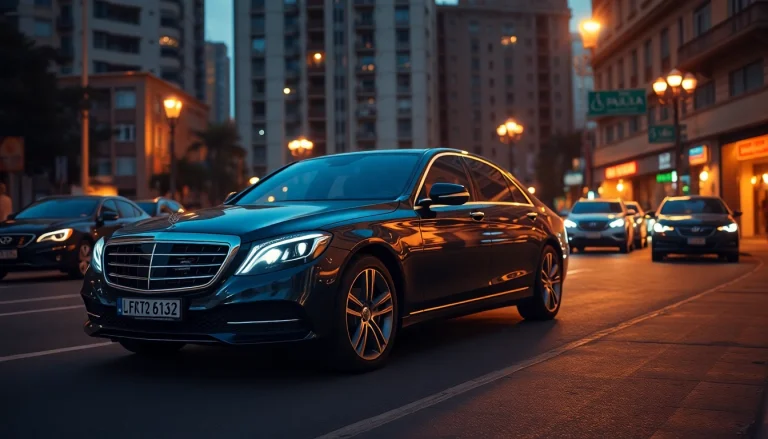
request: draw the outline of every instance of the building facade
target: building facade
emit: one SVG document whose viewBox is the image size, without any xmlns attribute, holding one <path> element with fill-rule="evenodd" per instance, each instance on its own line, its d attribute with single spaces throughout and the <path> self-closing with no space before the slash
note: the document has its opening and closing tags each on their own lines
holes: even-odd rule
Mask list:
<svg viewBox="0 0 768 439">
<path fill-rule="evenodd" d="M 318 155 L 370 149 L 437 147 L 436 88 L 435 6 L 433 0 L 322 0 L 290 1 L 250 0 L 234 2 L 235 56 L 235 110 L 239 133 L 248 152 L 248 160 L 255 175 L 260 176 L 293 160 L 286 147 L 289 141 L 303 136 L 315 143 L 312 155 Z"/>
<path fill-rule="evenodd" d="M 213 122 L 222 123 L 230 120 L 230 59 L 227 53 L 227 46 L 223 43 L 217 43 L 207 42 L 205 51 L 206 55 L 206 67 L 205 71 L 206 77 L 206 101 L 210 109 L 210 120 Z"/>
<path fill-rule="evenodd" d="M 185 92 L 175 85 L 148 73 L 133 74 L 111 73 L 90 75 L 90 86 L 99 92 L 92 104 L 91 118 L 96 125 L 101 124 L 113 130 L 114 134 L 110 139 L 93 146 L 91 150 L 91 183 L 115 186 L 120 195 L 136 199 L 151 198 L 162 194 L 152 184 L 153 176 L 168 173 L 170 165 L 170 129 L 164 113 L 163 100 L 173 95 L 184 103 L 175 131 L 175 151 L 177 157 L 184 157 L 194 140 L 193 132 L 208 124 L 208 107 L 193 96 Z M 59 79 L 61 87 L 76 87 L 80 85 L 78 77 L 67 76 Z M 202 157 L 198 157 L 189 157 L 192 161 Z"/>
<path fill-rule="evenodd" d="M 440 102 L 440 142 L 442 146 L 472 151 L 495 160 L 509 168 L 527 184 L 535 183 L 535 168 L 540 146 L 559 133 L 566 134 L 573 130 L 571 41 L 569 27 L 570 12 L 566 0 L 542 2 L 515 2 L 500 0 L 473 1 L 461 0 L 438 7 L 438 27 Z M 502 144 L 495 129 L 509 117 L 515 118 L 525 129 L 520 140 L 511 146 Z"/>
<path fill-rule="evenodd" d="M 581 36 L 577 33 L 571 33 L 572 40 L 573 84 L 573 118 L 575 130 L 583 130 L 593 123 L 587 119 L 587 100 L 588 92 L 594 90 L 594 78 L 590 51 L 584 48 Z"/>
<path fill-rule="evenodd" d="M 204 42 L 204 0 L 90 0 L 86 2 L 88 8 L 87 25 L 89 73 L 104 73 L 134 71 L 148 72 L 179 85 L 189 93 L 201 100 L 205 99 Z M 62 63 L 59 67 L 59 73 L 63 76 L 81 74 L 83 53 L 82 35 L 83 25 L 82 0 L 7 0 L 2 2 L 1 10 L 7 21 L 39 44 L 51 46 L 58 49 Z"/>
<path fill-rule="evenodd" d="M 761 0 L 644 0 L 593 0 L 594 15 L 603 25 L 594 61 L 596 90 L 644 88 L 648 97 L 648 112 L 646 116 L 602 118 L 598 120 L 597 145 L 595 152 L 596 178 L 602 182 L 601 193 L 639 201 L 645 207 L 655 207 L 680 184 L 684 193 L 722 195 L 732 209 L 745 212 L 740 221 L 742 237 L 766 233 L 766 220 L 759 209 L 768 196 L 768 86 L 766 79 L 766 62 L 768 58 L 768 2 Z M 650 143 L 648 126 L 672 124 L 673 108 L 659 103 L 651 87 L 656 78 L 664 76 L 674 68 L 697 75 L 698 83 L 694 93 L 679 109 L 684 131 L 684 154 L 678 158 L 672 143 Z M 674 171 L 679 159 L 685 171 L 680 177 Z"/>
</svg>

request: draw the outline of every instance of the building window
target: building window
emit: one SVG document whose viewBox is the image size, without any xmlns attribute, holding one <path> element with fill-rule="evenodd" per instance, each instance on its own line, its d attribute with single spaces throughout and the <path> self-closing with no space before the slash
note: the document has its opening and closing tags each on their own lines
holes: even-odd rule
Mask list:
<svg viewBox="0 0 768 439">
<path fill-rule="evenodd" d="M 628 125 L 629 131 L 629 135 L 632 135 L 639 131 L 639 118 L 638 116 L 634 116 L 629 119 L 629 123 Z"/>
<path fill-rule="evenodd" d="M 510 70 L 513 68 L 514 64 L 513 58 L 511 57 L 506 57 L 505 60 L 505 69 Z"/>
<path fill-rule="evenodd" d="M 652 68 L 652 41 L 649 39 L 645 41 L 644 46 L 644 66 L 647 70 L 648 69 Z"/>
<path fill-rule="evenodd" d="M 95 18 L 108 20 L 131 24 L 140 24 L 141 8 L 136 6 L 114 4 L 101 0 L 96 0 L 93 4 L 93 13 Z M 178 19 L 173 27 L 178 27 Z"/>
<path fill-rule="evenodd" d="M 612 90 L 613 88 L 613 71 L 611 66 L 609 66 L 606 73 L 606 86 L 608 90 Z"/>
<path fill-rule="evenodd" d="M 479 32 L 479 24 L 475 21 L 471 21 L 469 24 L 469 32 L 474 34 Z"/>
<path fill-rule="evenodd" d="M 704 84 L 699 84 L 694 92 L 693 100 L 693 104 L 694 110 L 696 110 L 710 106 L 715 104 L 716 97 L 715 96 L 715 81 L 711 81 Z"/>
<path fill-rule="evenodd" d="M 480 60 L 477 58 L 472 58 L 471 63 L 472 70 L 480 70 Z"/>
<path fill-rule="evenodd" d="M 656 125 L 656 107 L 652 106 L 649 106 L 648 109 L 648 116 L 647 114 L 648 120 L 648 126 L 652 126 Z"/>
<path fill-rule="evenodd" d="M 51 20 L 35 19 L 34 22 L 34 37 L 52 37 L 52 24 Z"/>
<path fill-rule="evenodd" d="M 682 46 L 683 45 L 685 41 L 684 36 L 684 21 L 682 16 L 678 18 L 678 47 Z"/>
<path fill-rule="evenodd" d="M 669 59 L 670 53 L 669 30 L 670 29 L 666 28 L 661 31 L 660 38 L 660 53 L 662 62 L 663 62 Z"/>
<path fill-rule="evenodd" d="M 472 75 L 471 80 L 471 84 L 472 88 L 479 88 L 481 85 L 481 80 L 479 75 Z"/>
<path fill-rule="evenodd" d="M 476 39 L 472 39 L 471 42 L 471 50 L 474 54 L 475 53 L 479 51 L 479 41 Z"/>
<path fill-rule="evenodd" d="M 252 51 L 258 53 L 262 53 L 262 55 L 265 51 L 265 39 L 263 38 L 253 38 L 252 41 Z"/>
<path fill-rule="evenodd" d="M 398 24 L 410 24 L 409 11 L 409 6 L 399 6 L 395 8 L 395 22 Z"/>
<path fill-rule="evenodd" d="M 618 82 L 617 80 L 618 89 L 624 89 L 624 61 L 623 59 L 618 62 L 617 68 Z"/>
<path fill-rule="evenodd" d="M 613 142 L 614 138 L 613 125 L 609 125 L 605 127 L 605 143 L 609 144 Z"/>
<path fill-rule="evenodd" d="M 132 109 L 136 107 L 136 94 L 134 89 L 117 89 L 115 92 L 115 109 Z"/>
<path fill-rule="evenodd" d="M 695 10 L 693 14 L 693 25 L 694 37 L 697 37 L 706 32 L 711 28 L 711 2 L 707 2 Z"/>
<path fill-rule="evenodd" d="M 33 4 L 37 7 L 43 7 L 50 8 L 52 5 L 52 0 L 35 0 Z"/>
<path fill-rule="evenodd" d="M 728 12 L 730 17 L 740 12 L 750 5 L 753 0 L 728 0 Z"/>
<path fill-rule="evenodd" d="M 624 137 L 624 123 L 622 122 L 620 122 L 616 125 L 617 129 L 617 140 L 622 140 Z"/>
<path fill-rule="evenodd" d="M 265 30 L 265 21 L 263 15 L 255 15 L 251 17 L 251 34 L 264 34 Z"/>
<path fill-rule="evenodd" d="M 131 142 L 135 141 L 135 125 L 131 124 L 117 124 L 115 127 L 115 140 L 122 142 Z"/>
<path fill-rule="evenodd" d="M 662 105 L 660 108 L 660 119 L 661 121 L 665 121 L 669 119 L 669 107 L 666 105 Z"/>
<path fill-rule="evenodd" d="M 116 157 L 116 176 L 136 176 L 136 157 Z"/>
<path fill-rule="evenodd" d="M 638 74 L 638 54 L 637 49 L 634 49 L 631 53 L 631 67 L 630 65 L 631 70 L 630 73 L 631 77 L 636 78 Z"/>
<path fill-rule="evenodd" d="M 169 36 L 162 36 L 159 40 L 159 44 L 162 46 L 169 47 L 178 47 L 179 43 L 177 39 L 173 37 Z"/>
<path fill-rule="evenodd" d="M 764 83 L 764 73 L 763 60 L 761 59 L 734 71 L 730 72 L 730 96 L 737 96 L 762 87 Z"/>
<path fill-rule="evenodd" d="M 101 157 L 95 159 L 96 170 L 95 175 L 100 176 L 111 176 L 112 174 L 111 164 L 111 159 L 107 157 Z"/>
</svg>

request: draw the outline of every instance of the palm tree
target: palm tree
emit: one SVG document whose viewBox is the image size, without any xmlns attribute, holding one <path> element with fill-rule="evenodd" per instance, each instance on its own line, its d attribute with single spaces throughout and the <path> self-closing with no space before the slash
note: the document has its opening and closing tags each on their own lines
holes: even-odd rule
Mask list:
<svg viewBox="0 0 768 439">
<path fill-rule="evenodd" d="M 212 204 L 219 204 L 228 192 L 238 190 L 242 179 L 242 172 L 241 165 L 245 155 L 245 151 L 240 145 L 240 137 L 233 122 L 213 123 L 204 130 L 193 132 L 196 139 L 189 147 L 188 152 L 195 153 L 202 153 L 207 168 L 210 191 L 209 198 Z"/>
</svg>

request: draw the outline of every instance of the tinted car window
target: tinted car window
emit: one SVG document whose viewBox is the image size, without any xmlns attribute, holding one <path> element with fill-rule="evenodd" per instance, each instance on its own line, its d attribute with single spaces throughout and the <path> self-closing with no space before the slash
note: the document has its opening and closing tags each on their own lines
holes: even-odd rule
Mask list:
<svg viewBox="0 0 768 439">
<path fill-rule="evenodd" d="M 662 207 L 660 213 L 663 215 L 681 215 L 704 214 L 727 214 L 728 210 L 721 200 L 714 198 L 703 198 L 701 199 L 679 200 L 670 200 L 665 202 Z"/>
<path fill-rule="evenodd" d="M 101 214 L 108 213 L 113 213 L 117 214 L 118 212 L 117 208 L 113 200 L 106 200 L 102 206 L 101 210 Z"/>
<path fill-rule="evenodd" d="M 153 202 L 141 202 L 137 203 L 142 210 L 150 215 L 155 215 L 157 206 L 157 203 Z"/>
<path fill-rule="evenodd" d="M 502 202 L 520 202 L 513 195 L 506 178 L 496 169 L 482 162 L 472 159 L 467 160 L 471 175 L 477 186 L 481 201 Z"/>
<path fill-rule="evenodd" d="M 168 203 L 170 208 L 173 212 L 178 212 L 182 209 L 181 205 L 173 201 L 169 201 Z"/>
<path fill-rule="evenodd" d="M 577 202 L 573 207 L 571 211 L 572 214 L 615 214 L 622 213 L 623 211 L 621 204 L 617 202 L 596 202 Z"/>
<path fill-rule="evenodd" d="M 259 204 L 279 201 L 370 200 L 394 200 L 404 192 L 408 183 L 415 172 L 420 155 L 406 153 L 398 154 L 389 153 L 385 154 L 355 154 L 328 156 L 299 162 L 289 166 L 252 186 L 235 204 L 242 205 Z"/>
<path fill-rule="evenodd" d="M 467 174 L 462 163 L 461 157 L 454 155 L 447 155 L 437 158 L 432 164 L 424 181 L 424 184 L 419 194 L 418 199 L 422 199 L 427 198 L 434 183 L 449 183 L 462 185 L 469 191 L 471 187 Z"/>
<path fill-rule="evenodd" d="M 626 208 L 628 209 L 632 209 L 636 211 L 638 213 L 642 212 L 642 209 L 640 209 L 639 205 L 638 205 L 634 203 L 625 203 Z"/>
<path fill-rule="evenodd" d="M 177 212 L 171 208 L 170 203 L 161 203 L 160 206 L 160 214 L 170 214 Z"/>
<path fill-rule="evenodd" d="M 137 215 L 133 207 L 130 203 L 123 201 L 116 201 L 119 212 L 121 217 L 128 218 L 135 217 L 141 215 Z"/>
<path fill-rule="evenodd" d="M 98 199 L 74 198 L 57 199 L 43 200 L 36 202 L 20 212 L 15 217 L 19 219 L 48 218 L 52 219 L 61 218 L 85 218 L 93 215 L 98 205 Z"/>
</svg>

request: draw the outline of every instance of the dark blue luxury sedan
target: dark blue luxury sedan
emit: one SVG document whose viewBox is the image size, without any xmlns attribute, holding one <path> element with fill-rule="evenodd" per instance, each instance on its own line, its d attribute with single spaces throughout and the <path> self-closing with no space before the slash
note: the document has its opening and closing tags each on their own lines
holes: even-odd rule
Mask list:
<svg viewBox="0 0 768 439">
<path fill-rule="evenodd" d="M 363 152 L 320 157 L 289 164 L 229 199 L 222 206 L 150 220 L 118 230 L 107 240 L 99 240 L 81 292 L 88 312 L 87 334 L 119 341 L 126 349 L 141 354 L 170 354 L 186 344 L 249 344 L 314 340 L 325 344 L 336 365 L 347 370 L 369 370 L 382 364 L 391 352 L 398 329 L 421 321 L 516 305 L 523 318 L 535 320 L 553 319 L 560 309 L 568 256 L 567 237 L 561 218 L 525 191 L 509 173 L 485 159 L 461 151 L 434 149 Z"/>
</svg>

